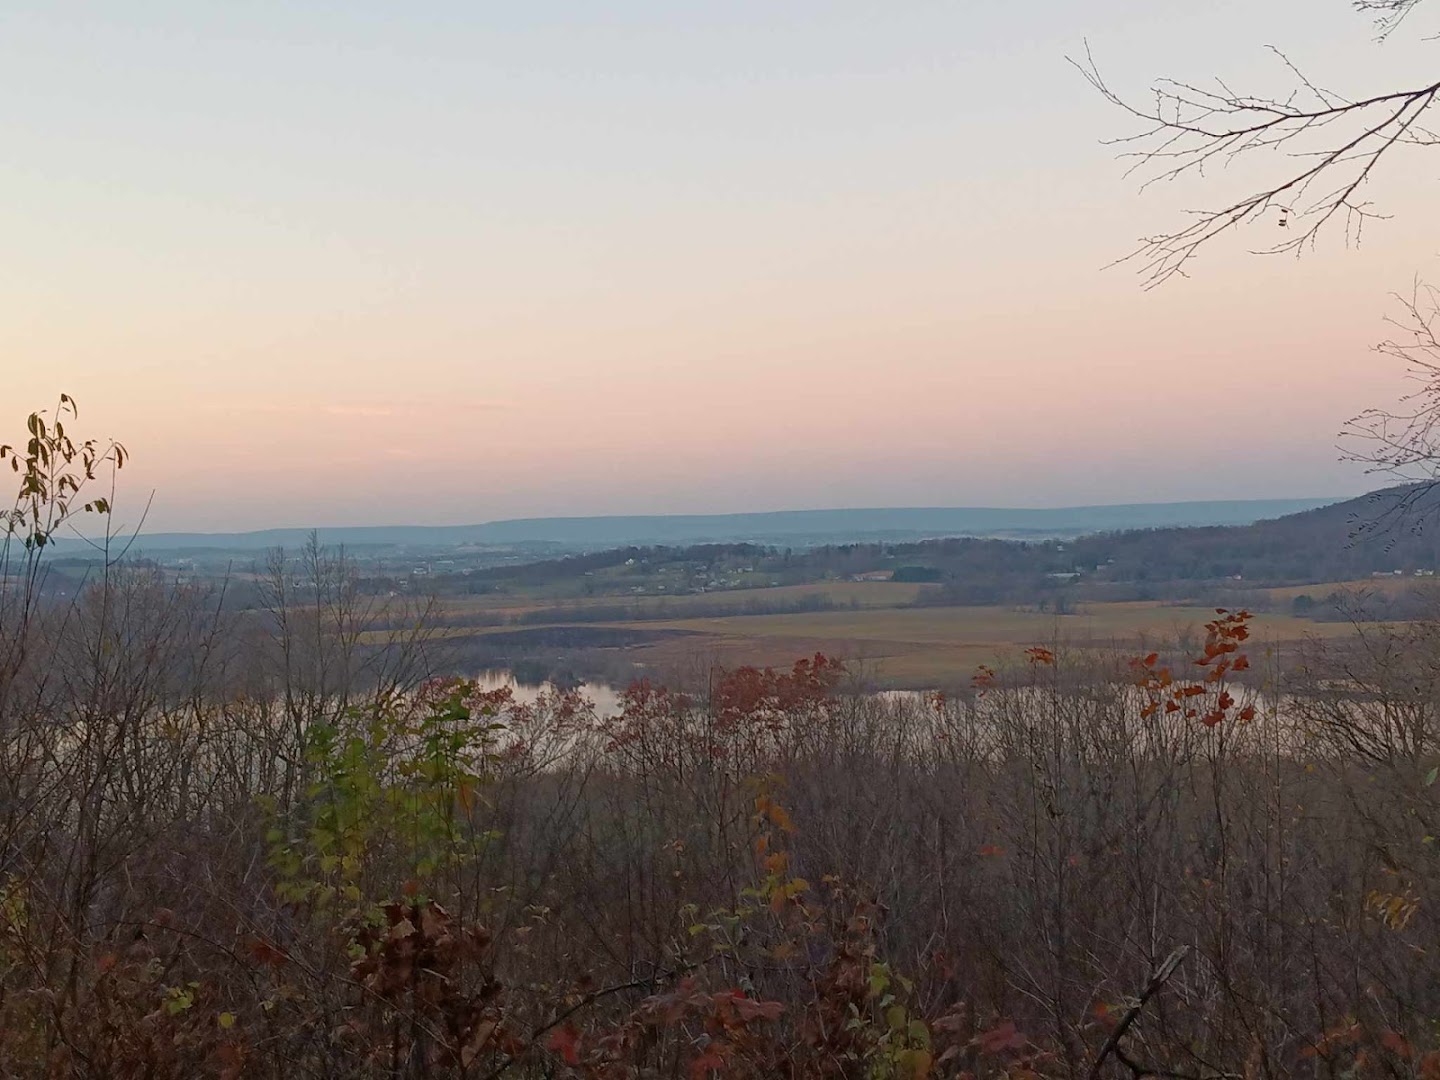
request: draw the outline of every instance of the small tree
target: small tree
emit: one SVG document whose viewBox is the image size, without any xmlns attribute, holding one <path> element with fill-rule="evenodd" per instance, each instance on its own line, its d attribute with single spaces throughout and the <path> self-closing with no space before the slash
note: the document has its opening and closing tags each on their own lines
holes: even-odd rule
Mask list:
<svg viewBox="0 0 1440 1080">
<path fill-rule="evenodd" d="M 79 417 L 76 403 L 70 395 L 62 393 L 53 412 L 37 411 L 27 417 L 28 438 L 22 448 L 0 443 L 0 462 L 7 461 L 20 482 L 12 507 L 0 512 L 0 726 L 3 722 L 9 686 L 27 654 L 28 631 L 43 585 L 43 555 L 64 528 L 73 528 L 77 518 L 91 514 L 107 519 L 112 511 L 113 479 L 129 458 L 120 442 L 86 439 L 77 443 L 65 426 Z M 110 496 L 92 495 L 93 487 L 107 478 L 111 481 Z"/>
</svg>

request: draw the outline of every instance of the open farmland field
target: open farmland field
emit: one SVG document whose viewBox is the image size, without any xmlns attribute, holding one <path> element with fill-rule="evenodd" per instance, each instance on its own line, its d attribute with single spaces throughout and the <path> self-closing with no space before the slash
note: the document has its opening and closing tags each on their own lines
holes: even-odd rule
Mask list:
<svg viewBox="0 0 1440 1080">
<path fill-rule="evenodd" d="M 1415 591 L 1429 592 L 1440 596 L 1440 578 L 1402 575 L 1386 575 L 1355 580 L 1275 587 L 1262 590 L 1274 601 L 1289 602 L 1302 595 L 1319 598 L 1335 593 L 1358 596 L 1369 594 L 1393 595 Z"/>
<path fill-rule="evenodd" d="M 458 616 L 481 613 L 502 616 L 528 615 L 538 611 L 555 611 L 557 622 L 564 619 L 566 611 L 585 611 L 626 605 L 642 609 L 647 615 L 673 612 L 678 619 L 688 612 L 732 609 L 740 614 L 748 608 L 765 607 L 777 608 L 817 599 L 837 607 L 894 608 L 911 604 L 932 585 L 890 582 L 841 582 L 837 581 L 761 588 L 732 589 L 681 595 L 624 592 L 597 596 L 556 599 L 539 592 L 529 596 L 522 592 L 460 598 L 446 598 L 445 611 Z"/>
<path fill-rule="evenodd" d="M 1147 634 L 1171 637 L 1187 629 L 1197 629 L 1214 617 L 1214 608 L 1170 605 L 1149 601 L 1089 604 L 1070 616 L 999 607 L 952 607 L 914 608 L 879 611 L 828 611 L 803 614 L 676 620 L 661 626 L 725 635 L 892 640 L 926 643 L 1048 642 L 1060 638 L 1076 643 L 1106 643 Z M 1298 637 L 1319 624 L 1291 616 L 1265 616 L 1260 623 L 1280 637 Z"/>
<path fill-rule="evenodd" d="M 796 659 L 819 652 L 847 660 L 883 685 L 898 688 L 929 688 L 963 683 L 979 664 L 996 664 L 1017 658 L 1024 648 L 1035 645 L 1142 651 L 1188 638 L 1195 642 L 1203 637 L 1203 624 L 1214 617 L 1214 608 L 1145 602 L 1093 603 L 1068 616 L 997 606 L 900 608 L 875 605 L 886 594 L 868 584 L 846 586 L 871 602 L 863 608 L 774 615 L 744 615 L 567 624 L 564 605 L 553 609 L 554 618 L 523 632 L 539 635 L 547 630 L 579 649 L 589 637 L 597 648 L 622 648 L 627 661 L 656 672 L 696 672 L 715 665 L 787 666 Z M 1256 646 L 1295 644 L 1307 638 L 1331 638 L 1352 633 L 1348 624 L 1317 622 L 1289 615 L 1261 615 L 1254 624 Z M 453 637 L 515 638 L 514 628 L 453 628 L 441 633 Z M 676 597 L 670 601 L 681 612 L 688 598 Z"/>
<path fill-rule="evenodd" d="M 968 677 L 978 664 L 1002 662 L 1029 646 L 1063 643 L 1071 646 L 1124 649 L 1157 646 L 1186 636 L 1203 637 L 1203 624 L 1215 616 L 1212 608 L 1164 605 L 1152 602 L 1090 604 L 1077 614 L 1064 616 L 996 607 L 952 607 L 681 620 L 650 625 L 704 636 L 672 639 L 641 650 L 657 663 L 702 646 L 731 662 L 781 664 L 817 650 L 861 664 L 885 685 L 923 688 Z M 1347 624 L 1315 622 L 1287 615 L 1258 616 L 1254 624 L 1256 644 L 1294 643 L 1308 637 L 1333 637 L 1353 632 Z"/>
</svg>

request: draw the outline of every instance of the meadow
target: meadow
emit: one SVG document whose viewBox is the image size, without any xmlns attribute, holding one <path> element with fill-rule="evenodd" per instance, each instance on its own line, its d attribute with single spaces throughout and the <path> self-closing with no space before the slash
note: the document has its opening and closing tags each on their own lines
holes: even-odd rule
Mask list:
<svg viewBox="0 0 1440 1080">
<path fill-rule="evenodd" d="M 613 595 L 556 597 L 551 590 L 539 589 L 446 599 L 445 610 L 452 617 L 479 614 L 523 616 L 542 611 L 554 611 L 559 622 L 566 614 L 611 608 L 619 604 L 630 604 L 650 615 L 684 617 L 687 612 L 725 608 L 739 613 L 756 606 L 782 606 L 816 600 L 839 607 L 888 608 L 909 605 L 935 586 L 915 583 L 833 581 L 672 595 Z"/>
<path fill-rule="evenodd" d="M 704 635 L 704 648 L 729 662 L 781 666 L 797 655 L 819 652 L 838 657 L 869 674 L 878 685 L 893 688 L 925 689 L 965 682 L 979 665 L 1001 665 L 1033 646 L 1140 651 L 1203 637 L 1203 625 L 1215 617 L 1215 609 L 1148 602 L 1089 604 L 1074 614 L 1062 615 L 994 606 L 835 611 L 785 615 L 678 620 L 657 625 L 662 628 L 694 631 Z M 1332 638 L 1351 632 L 1346 624 L 1320 623 L 1287 615 L 1265 615 L 1256 621 L 1256 639 L 1268 649 L 1283 649 L 1311 638 Z M 655 662 L 700 644 L 693 639 L 672 639 L 648 648 Z"/>
<path fill-rule="evenodd" d="M 1065 645 L 1082 649 L 1143 651 L 1194 641 L 1215 614 L 1214 607 L 1151 601 L 1085 603 L 1068 615 L 1010 606 L 911 606 L 933 586 L 885 582 L 834 582 L 644 600 L 642 618 L 583 619 L 587 629 L 613 628 L 654 635 L 652 640 L 625 645 L 625 659 L 636 668 L 669 678 L 714 667 L 786 667 L 797 657 L 819 653 L 838 658 L 877 686 L 895 689 L 947 688 L 965 683 L 980 665 L 997 666 L 1017 657 L 1028 647 Z M 436 632 L 444 638 L 481 638 L 510 632 L 510 627 L 468 627 L 456 624 L 475 611 L 523 620 L 527 626 L 557 628 L 580 616 L 615 607 L 615 597 L 548 603 L 539 597 L 523 605 L 493 597 L 443 609 L 450 624 Z M 1305 641 L 1334 639 L 1352 632 L 1347 623 L 1318 621 L 1290 614 L 1267 613 L 1256 618 L 1255 639 L 1274 656 L 1297 650 Z M 822 610 L 778 613 L 746 613 L 745 609 L 787 604 L 805 598 L 822 600 L 830 606 Z M 1345 586 L 1338 583 L 1276 592 L 1325 592 Z M 735 614 L 713 614 L 717 606 L 735 609 Z"/>
</svg>

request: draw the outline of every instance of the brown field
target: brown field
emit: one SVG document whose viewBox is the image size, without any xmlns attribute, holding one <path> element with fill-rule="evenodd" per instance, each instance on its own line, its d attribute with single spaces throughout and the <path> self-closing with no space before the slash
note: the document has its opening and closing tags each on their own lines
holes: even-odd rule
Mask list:
<svg viewBox="0 0 1440 1080">
<path fill-rule="evenodd" d="M 785 664 L 817 650 L 859 664 L 882 684 L 898 687 L 926 687 L 965 680 L 979 664 L 1002 663 L 1032 645 L 1145 649 L 1188 636 L 1202 637 L 1204 623 L 1215 617 L 1213 608 L 1165 605 L 1157 602 L 1093 603 L 1075 614 L 1062 616 L 1000 607 L 952 607 L 678 620 L 645 626 L 691 630 L 708 636 L 704 639 L 675 639 L 637 650 L 638 657 L 658 665 L 677 662 L 685 652 L 703 648 L 729 663 Z M 1350 634 L 1348 624 L 1315 622 L 1287 615 L 1258 616 L 1254 624 L 1256 644 L 1274 645 Z"/>
<path fill-rule="evenodd" d="M 563 621 L 565 611 L 632 605 L 643 607 L 647 611 L 674 611 L 679 618 L 688 610 L 712 610 L 717 607 L 733 608 L 737 612 L 754 605 L 777 606 L 795 603 L 821 595 L 837 606 L 856 605 L 863 608 L 888 608 L 908 605 L 933 585 L 887 582 L 820 582 L 811 584 L 716 591 L 697 594 L 673 595 L 652 592 L 643 594 L 625 593 L 599 596 L 556 599 L 509 594 L 445 599 L 444 610 L 455 614 L 482 613 L 513 616 L 543 610 L 555 610 L 558 621 Z"/>
<path fill-rule="evenodd" d="M 920 587 L 887 583 L 848 583 L 764 590 L 766 600 L 782 594 L 792 597 L 825 590 L 840 603 L 854 597 L 863 609 L 768 615 L 741 615 L 632 622 L 585 624 L 592 627 L 617 626 L 641 630 L 685 630 L 692 634 L 627 648 L 626 657 L 658 672 L 695 671 L 714 665 L 787 666 L 795 660 L 818 652 L 844 659 L 887 687 L 924 688 L 964 682 L 979 664 L 997 664 L 1016 658 L 1024 648 L 1036 645 L 1145 651 L 1186 637 L 1199 641 L 1205 623 L 1214 617 L 1214 608 L 1149 602 L 1095 603 L 1064 616 L 1005 607 L 893 607 Z M 1353 632 L 1349 624 L 1316 622 L 1289 615 L 1258 615 L 1253 626 L 1257 646 L 1279 647 L 1309 638 L 1332 638 Z M 709 594 L 658 601 L 678 612 L 728 594 Z M 482 635 L 515 629 L 505 627 L 490 629 L 455 628 L 441 633 L 457 636 Z M 549 625 L 564 625 L 566 605 L 559 605 Z"/>
<path fill-rule="evenodd" d="M 1349 594 L 1380 593 L 1391 595 L 1408 592 L 1413 589 L 1436 589 L 1440 579 L 1431 577 L 1419 578 L 1407 575 L 1303 585 L 1278 587 L 1261 590 L 1273 600 L 1288 602 L 1301 595 L 1308 595 L 1318 600 L 1334 592 Z"/>
<path fill-rule="evenodd" d="M 1138 602 L 1086 604 L 1076 615 L 1058 615 L 1001 607 L 935 607 L 853 612 L 843 611 L 676 620 L 656 625 L 726 635 L 892 640 L 931 644 L 1044 642 L 1062 640 L 1078 643 L 1108 643 L 1141 635 L 1173 636 L 1185 630 L 1198 628 L 1214 617 L 1214 608 Z M 1279 637 L 1299 637 L 1306 631 L 1320 628 L 1319 624 L 1288 615 L 1264 616 L 1263 625 Z"/>
</svg>

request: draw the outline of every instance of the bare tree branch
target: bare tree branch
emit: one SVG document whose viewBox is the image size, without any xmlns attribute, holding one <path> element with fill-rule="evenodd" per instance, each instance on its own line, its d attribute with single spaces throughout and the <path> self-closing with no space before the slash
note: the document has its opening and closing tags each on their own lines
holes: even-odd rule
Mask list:
<svg viewBox="0 0 1440 1080">
<path fill-rule="evenodd" d="M 1390 35 L 1423 0 L 1353 0 L 1353 4 L 1357 11 L 1379 13 L 1376 22 L 1378 39 L 1382 40 Z"/>
<path fill-rule="evenodd" d="M 1214 89 L 1163 78 L 1152 87 L 1152 103 L 1140 107 L 1113 91 L 1102 76 L 1087 45 L 1085 61 L 1070 61 L 1099 93 L 1145 125 L 1139 133 L 1110 141 L 1132 165 L 1127 175 L 1142 174 L 1142 188 L 1269 155 L 1281 160 L 1273 180 L 1216 208 L 1191 211 L 1189 224 L 1173 231 L 1145 238 L 1133 252 L 1117 261 L 1137 263 L 1148 289 L 1180 273 L 1203 245 L 1237 226 L 1273 218 L 1275 227 L 1285 230 L 1283 239 L 1258 249 L 1257 254 L 1299 253 L 1314 245 L 1321 231 L 1334 224 L 1342 225 L 1347 243 L 1359 243 L 1366 221 L 1383 216 L 1362 195 L 1380 162 L 1399 146 L 1435 146 L 1440 138 L 1421 122 L 1440 94 L 1440 81 L 1353 100 L 1316 84 L 1276 49 L 1296 87 L 1283 99 L 1239 93 L 1217 79 Z M 1393 17 L 1400 18 L 1419 0 L 1361 0 L 1394 8 Z"/>
<path fill-rule="evenodd" d="M 1369 408 L 1347 421 L 1340 435 L 1342 459 L 1363 465 L 1369 473 L 1383 475 L 1408 486 L 1397 492 L 1384 517 L 1422 518 L 1436 511 L 1432 494 L 1440 485 L 1440 288 L 1416 280 L 1408 295 L 1395 295 L 1402 314 L 1388 320 L 1396 333 L 1375 347 L 1379 354 L 1400 361 L 1419 388 L 1408 394 L 1393 408 Z M 1373 523 L 1359 531 L 1376 531 Z"/>
<path fill-rule="evenodd" d="M 1184 960 L 1191 950 L 1190 945 L 1182 945 L 1174 949 L 1153 973 L 1140 993 L 1110 1033 L 1093 1063 L 1088 1075 L 1088 1080 L 1098 1080 L 1107 1058 L 1120 1050 L 1121 1042 L 1148 1002 L 1165 983 Z M 1138 1070 L 1136 1075 L 1160 1075 L 1151 1070 Z"/>
</svg>

